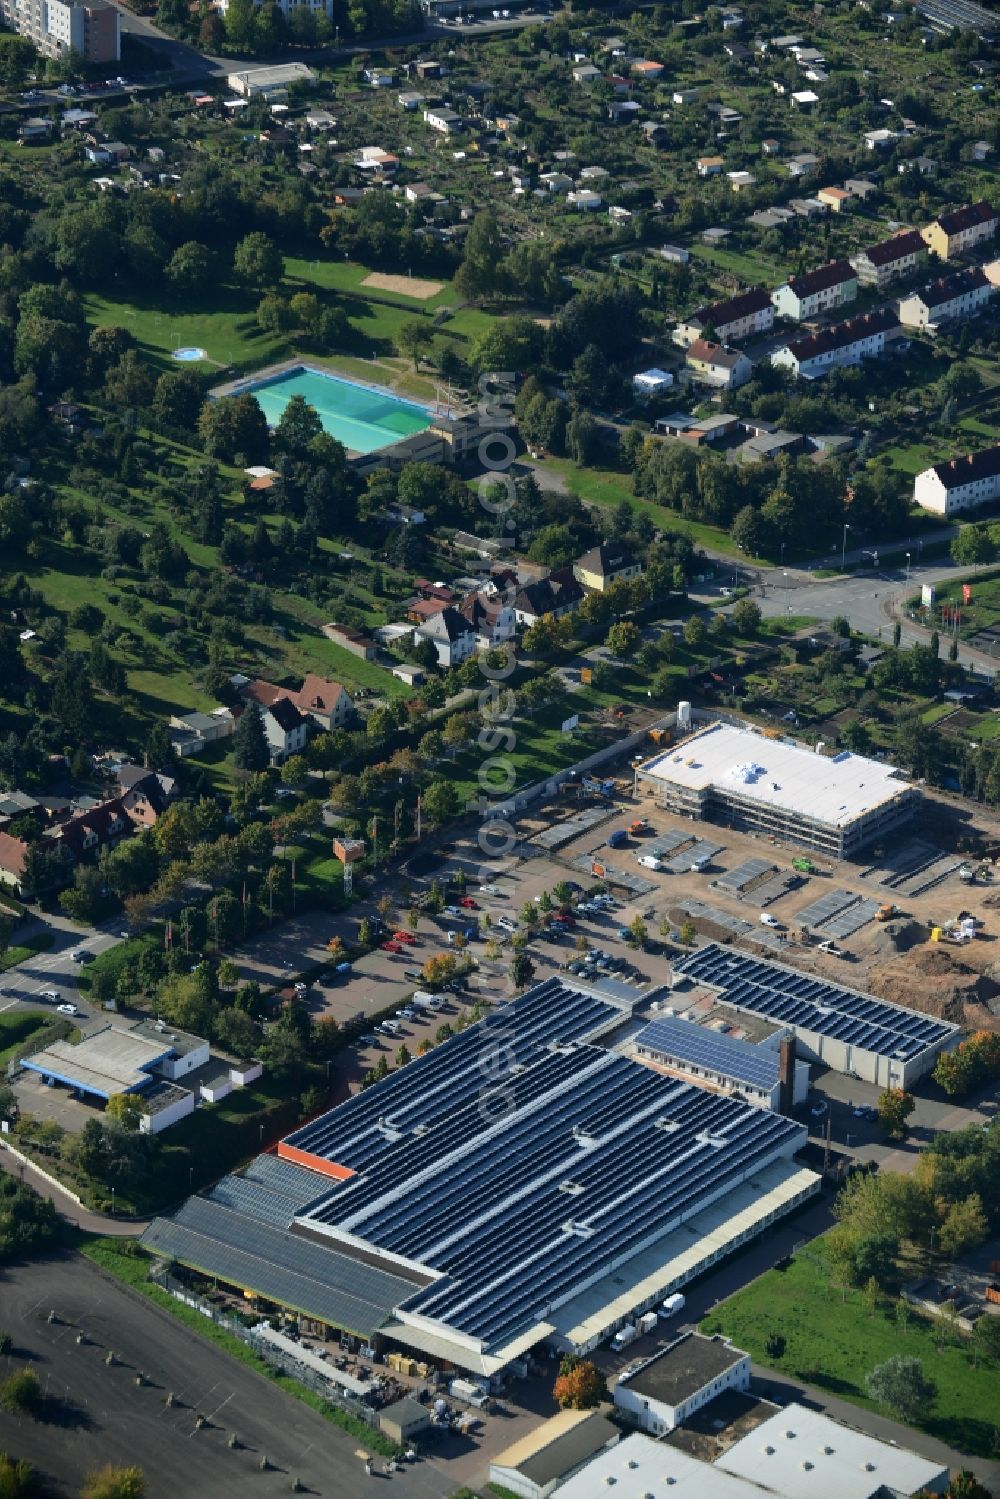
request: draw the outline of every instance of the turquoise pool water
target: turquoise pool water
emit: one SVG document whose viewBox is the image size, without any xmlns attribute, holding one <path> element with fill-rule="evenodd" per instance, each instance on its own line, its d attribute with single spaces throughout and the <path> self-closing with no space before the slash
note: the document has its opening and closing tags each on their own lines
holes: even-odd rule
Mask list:
<svg viewBox="0 0 1000 1499">
<path fill-rule="evenodd" d="M 241 390 L 254 394 L 270 426 L 275 427 L 291 397 L 299 394 L 317 413 L 325 430 L 347 448 L 361 454 L 370 453 L 427 428 L 432 420 L 432 412 L 422 405 L 315 369 L 300 368 L 261 382 L 241 386 Z"/>
</svg>

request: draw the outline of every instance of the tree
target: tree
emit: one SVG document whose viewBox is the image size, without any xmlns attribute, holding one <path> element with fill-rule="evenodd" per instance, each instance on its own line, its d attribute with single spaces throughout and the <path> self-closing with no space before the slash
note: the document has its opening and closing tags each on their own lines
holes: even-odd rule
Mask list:
<svg viewBox="0 0 1000 1499">
<path fill-rule="evenodd" d="M 30 1499 L 39 1492 L 38 1476 L 33 1468 L 26 1461 L 13 1458 L 0 1451 L 0 1499 Z"/>
<path fill-rule="evenodd" d="M 257 1021 L 241 1007 L 235 1003 L 222 1009 L 214 1019 L 213 1038 L 219 1046 L 238 1057 L 248 1057 L 252 1054 L 260 1039 L 260 1034 Z"/>
<path fill-rule="evenodd" d="M 640 949 L 644 947 L 648 939 L 648 929 L 641 917 L 637 915 L 632 921 L 629 926 L 630 940 L 631 944 Z"/>
<path fill-rule="evenodd" d="M 145 1485 L 143 1470 L 137 1466 L 129 1467 L 116 1467 L 107 1463 L 100 1469 L 87 1475 L 81 1493 L 81 1499 L 144 1499 Z"/>
<path fill-rule="evenodd" d="M 106 1117 L 112 1120 L 127 1132 L 134 1132 L 138 1130 L 144 1112 L 139 1099 L 136 1095 L 119 1093 L 111 1095 L 108 1099 L 105 1111 Z"/>
<path fill-rule="evenodd" d="M 237 724 L 232 737 L 233 763 L 237 769 L 249 772 L 263 772 L 270 764 L 270 755 L 261 712 L 257 703 L 251 699 L 247 704 Z"/>
<path fill-rule="evenodd" d="M 950 549 L 952 558 L 959 566 L 978 566 L 994 560 L 997 550 L 989 525 L 984 522 L 975 522 L 962 527 L 952 541 Z"/>
<path fill-rule="evenodd" d="M 951 1257 L 957 1257 L 982 1244 L 988 1236 L 989 1228 L 981 1197 L 975 1193 L 950 1205 L 941 1223 L 937 1241 L 941 1252 Z"/>
<path fill-rule="evenodd" d="M 0 1408 L 10 1414 L 34 1416 L 40 1410 L 43 1398 L 41 1383 L 33 1368 L 29 1367 L 12 1373 L 0 1384 Z"/>
<path fill-rule="evenodd" d="M 524 950 L 520 949 L 514 952 L 511 958 L 508 969 L 511 984 L 514 989 L 518 990 L 530 983 L 535 973 L 535 965 Z"/>
<path fill-rule="evenodd" d="M 430 822 L 440 826 L 458 813 L 460 803 L 458 793 L 451 782 L 443 780 L 436 780 L 431 782 L 422 794 L 421 800 L 423 813 Z"/>
<path fill-rule="evenodd" d="M 553 1396 L 561 1408 L 581 1410 L 592 1409 L 608 1398 L 607 1384 L 604 1376 L 591 1361 L 565 1359 L 553 1387 Z"/>
<path fill-rule="evenodd" d="M 612 625 L 609 630 L 606 639 L 607 648 L 613 657 L 623 659 L 634 654 L 640 642 L 641 636 L 638 626 L 630 620 L 622 620 Z"/>
<path fill-rule="evenodd" d="M 992 1315 L 984 1315 L 978 1319 L 975 1325 L 971 1342 L 974 1357 L 976 1361 L 982 1360 L 993 1365 L 1000 1364 L 1000 1318 Z"/>
<path fill-rule="evenodd" d="M 948 1487 L 944 1494 L 944 1499 L 992 1499 L 990 1492 L 979 1482 L 971 1471 L 963 1469 L 954 1475 L 951 1479 Z M 997 1320 L 987 1317 L 979 1320 L 988 1322 Z"/>
<path fill-rule="evenodd" d="M 767 1334 L 765 1341 L 765 1352 L 768 1358 L 774 1360 L 780 1360 L 786 1350 L 786 1338 L 776 1331 L 772 1331 Z"/>
<path fill-rule="evenodd" d="M 693 614 L 686 620 L 684 627 L 684 641 L 690 648 L 697 648 L 704 642 L 707 632 L 705 622 L 701 615 Z"/>
<path fill-rule="evenodd" d="M 284 260 L 276 245 L 265 233 L 254 231 L 244 237 L 235 247 L 233 258 L 233 270 L 237 279 L 250 286 L 262 288 L 275 286 L 282 280 L 284 272 Z"/>
<path fill-rule="evenodd" d="M 735 627 L 739 634 L 746 637 L 751 637 L 755 636 L 761 624 L 762 614 L 759 606 L 752 599 L 745 598 L 737 601 L 731 612 Z"/>
<path fill-rule="evenodd" d="M 893 1139 L 902 1139 L 906 1133 L 906 1121 L 915 1109 L 915 1099 L 902 1089 L 885 1089 L 879 1096 L 876 1105 L 879 1123 L 886 1136 Z"/>
<path fill-rule="evenodd" d="M 465 239 L 462 263 L 456 274 L 454 284 L 463 297 L 475 300 L 493 295 L 499 288 L 501 279 L 499 269 L 504 252 L 504 244 L 496 217 L 491 211 L 483 211 L 476 216 Z"/>
<path fill-rule="evenodd" d="M 395 1060 L 398 1066 L 402 1067 L 408 1064 L 412 1059 L 412 1055 L 404 1042 L 400 1044 L 395 1054 Z"/>
<path fill-rule="evenodd" d="M 165 273 L 168 280 L 177 291 L 188 296 L 206 295 L 213 283 L 212 277 L 214 262 L 212 254 L 206 246 L 196 241 L 187 241 L 176 249 L 166 267 Z"/>
<path fill-rule="evenodd" d="M 730 533 L 736 545 L 751 557 L 760 556 L 765 548 L 767 537 L 767 525 L 760 512 L 748 505 L 740 509 L 735 516 L 730 527 Z"/>
<path fill-rule="evenodd" d="M 922 1362 L 917 1358 L 905 1355 L 894 1355 L 871 1371 L 865 1379 L 865 1388 L 870 1398 L 908 1424 L 917 1425 L 931 1407 L 936 1396 L 936 1385 L 925 1373 Z"/>
</svg>

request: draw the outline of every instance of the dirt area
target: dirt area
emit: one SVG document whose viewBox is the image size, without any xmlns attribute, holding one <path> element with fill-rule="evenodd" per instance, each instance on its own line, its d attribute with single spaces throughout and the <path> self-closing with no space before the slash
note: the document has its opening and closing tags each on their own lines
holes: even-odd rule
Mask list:
<svg viewBox="0 0 1000 1499">
<path fill-rule="evenodd" d="M 363 287 L 404 295 L 415 300 L 427 300 L 435 296 L 443 290 L 443 283 L 431 280 L 388 273 L 372 272 L 360 283 Z"/>
<path fill-rule="evenodd" d="M 868 989 L 879 997 L 970 1028 L 1000 1030 L 1000 1016 L 993 1014 L 987 1006 L 1000 995 L 1000 983 L 964 963 L 955 950 L 938 944 L 928 944 L 872 969 L 868 978 Z"/>
</svg>

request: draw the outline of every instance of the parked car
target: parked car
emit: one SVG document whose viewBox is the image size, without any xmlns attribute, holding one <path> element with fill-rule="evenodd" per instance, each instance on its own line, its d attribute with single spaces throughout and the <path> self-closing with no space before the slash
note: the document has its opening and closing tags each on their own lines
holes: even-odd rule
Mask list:
<svg viewBox="0 0 1000 1499">
<path fill-rule="evenodd" d="M 459 898 L 458 905 L 468 910 L 476 910 L 480 909 L 478 902 L 470 896 L 466 895 Z"/>
<path fill-rule="evenodd" d="M 810 1112 L 811 1116 L 815 1118 L 822 1118 L 828 1111 L 828 1105 L 825 1100 L 820 1099 L 811 1107 Z"/>
<path fill-rule="evenodd" d="M 455 919 L 461 919 L 464 913 L 459 905 L 446 905 L 444 909 L 444 914 Z"/>
<path fill-rule="evenodd" d="M 508 933 L 514 933 L 518 928 L 518 922 L 513 918 L 507 915 L 500 915 L 496 921 L 496 925 L 502 930 Z"/>
<path fill-rule="evenodd" d="M 76 949 L 71 952 L 71 957 L 72 961 L 80 963 L 91 961 L 94 955 L 86 949 Z"/>
<path fill-rule="evenodd" d="M 404 952 L 404 948 L 400 943 L 390 940 L 380 943 L 381 950 L 388 952 L 392 954 L 399 955 Z"/>
<path fill-rule="evenodd" d="M 766 912 L 762 912 L 759 918 L 760 924 L 768 927 L 774 929 L 780 928 L 782 924 L 771 914 Z"/>
<path fill-rule="evenodd" d="M 416 945 L 418 940 L 414 934 L 408 931 L 399 930 L 393 933 L 393 940 L 408 946 Z"/>
<path fill-rule="evenodd" d="M 55 1004 L 59 1002 L 61 997 L 58 991 L 50 989 L 46 989 L 39 992 L 38 998 L 45 1001 Z"/>
<path fill-rule="evenodd" d="M 75 1017 L 81 1013 L 77 1006 L 70 1002 L 62 1002 L 57 1007 L 57 1012 L 64 1015 Z"/>
<path fill-rule="evenodd" d="M 486 884 L 479 887 L 478 894 L 483 896 L 500 897 L 503 895 L 503 891 L 494 884 Z"/>
<path fill-rule="evenodd" d="M 841 956 L 841 950 L 837 944 L 831 940 L 825 940 L 819 944 L 818 951 L 835 956 Z"/>
</svg>

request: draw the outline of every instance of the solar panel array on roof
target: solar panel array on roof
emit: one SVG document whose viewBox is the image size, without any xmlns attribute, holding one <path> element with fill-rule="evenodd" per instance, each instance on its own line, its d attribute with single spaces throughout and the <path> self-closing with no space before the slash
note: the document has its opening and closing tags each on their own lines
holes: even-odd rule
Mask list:
<svg viewBox="0 0 1000 1499">
<path fill-rule="evenodd" d="M 381 1156 L 395 1140 L 420 1128 L 430 1128 L 467 1102 L 481 1098 L 489 1086 L 481 1065 L 485 1051 L 503 1048 L 504 1070 L 530 1062 L 547 1046 L 593 1037 L 619 1023 L 639 996 L 632 996 L 626 1001 L 553 976 L 440 1047 L 394 1072 L 377 1087 L 359 1094 L 288 1137 L 289 1146 L 357 1170 Z"/>
<path fill-rule="evenodd" d="M 673 972 L 720 990 L 724 1001 L 739 1009 L 756 1012 L 772 1020 L 798 1027 L 886 1057 L 905 1061 L 951 1037 L 956 1028 L 940 1021 L 774 963 L 757 959 L 712 943 L 674 962 Z"/>
<path fill-rule="evenodd" d="M 636 1047 L 665 1058 L 682 1060 L 766 1092 L 770 1091 L 778 1081 L 779 1062 L 777 1053 L 706 1029 L 702 1026 L 679 1017 L 664 1016 L 650 1023 L 634 1037 Z"/>
<path fill-rule="evenodd" d="M 706 1192 L 716 1194 L 801 1143 L 803 1126 L 730 1098 L 713 1095 L 595 1047 L 578 1045 L 540 1056 L 514 1080 L 517 1088 L 511 1110 L 488 1131 L 468 1126 L 471 1099 L 439 1124 L 452 1148 L 442 1155 L 431 1136 L 401 1140 L 298 1221 L 424 1268 L 441 1277 L 400 1304 L 397 1314 L 432 1318 L 488 1347 L 501 1346 L 543 1319 L 546 1309 L 571 1296 L 597 1269 L 631 1257 L 703 1206 Z"/>
</svg>

